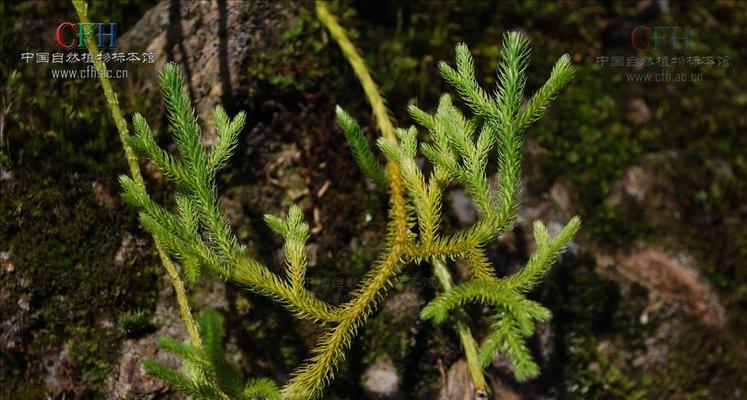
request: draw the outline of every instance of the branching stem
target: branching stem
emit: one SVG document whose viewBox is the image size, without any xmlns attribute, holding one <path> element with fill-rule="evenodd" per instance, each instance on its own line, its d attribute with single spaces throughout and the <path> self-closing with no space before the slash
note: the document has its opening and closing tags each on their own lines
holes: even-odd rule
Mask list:
<svg viewBox="0 0 747 400">
<path fill-rule="evenodd" d="M 323 1 L 316 1 L 316 11 L 319 19 L 326 27 L 337 42 L 356 74 L 371 105 L 375 119 L 383 137 L 388 140 L 396 141 L 394 128 L 381 95 L 366 66 L 364 61 L 346 34 L 344 28 L 340 26 Z M 388 161 L 387 168 L 390 184 L 390 201 L 392 208 L 392 215 L 395 233 L 395 239 L 400 238 L 404 241 L 408 232 L 406 204 L 398 166 L 393 161 Z M 469 368 L 470 376 L 475 386 L 475 394 L 484 394 L 486 383 L 477 359 L 477 345 L 466 322 L 467 317 L 461 314 L 461 318 L 457 318 L 457 329 L 466 355 Z M 433 260 L 434 273 L 443 287 L 445 292 L 451 288 L 452 278 L 447 268 L 442 262 Z M 430 241 L 428 241 L 426 250 L 431 250 Z M 385 276 L 383 283 L 392 276 Z M 423 248 L 417 248 L 417 252 L 422 252 Z"/>
<path fill-rule="evenodd" d="M 517 31 L 504 36 L 504 57 L 498 73 L 499 83 L 494 100 L 475 81 L 473 61 L 466 44 L 457 45 L 456 70 L 443 62 L 438 66 L 444 78 L 456 88 L 478 118 L 466 118 L 444 94 L 434 116 L 411 106 L 411 116 L 432 132 L 433 143 L 420 143 L 420 150 L 435 165 L 428 178 L 417 164 L 418 140 L 416 127 L 395 130 L 384 101 L 363 60 L 324 2 L 316 1 L 317 14 L 350 63 L 363 88 L 382 136 L 377 143 L 388 162 L 382 171 L 357 123 L 338 106 L 337 116 L 359 164 L 369 177 L 383 185 L 388 182 L 390 207 L 386 243 L 378 259 L 345 304 L 333 307 L 304 288 L 307 260 L 308 226 L 299 207 L 291 206 L 286 219 L 266 214 L 265 223 L 285 240 L 286 273 L 280 276 L 246 254 L 245 247 L 240 245 L 220 207 L 215 179 L 217 170 L 225 166 L 246 119 L 242 112 L 231 120 L 220 106 L 213 111 L 219 142 L 208 150 L 202 146 L 200 127 L 181 72 L 175 64 L 167 64 L 158 74 L 180 158 L 176 159 L 157 145 L 145 120 L 137 113 L 133 119 L 136 135 L 131 137 L 93 40 L 87 40 L 111 112 L 118 129 L 132 177 L 120 176 L 124 200 L 141 209 L 140 222 L 154 237 L 156 247 L 175 290 L 180 314 L 192 343 L 164 342 L 164 348 L 184 358 L 189 376 L 153 362 L 144 365 L 152 373 L 199 398 L 245 398 L 260 395 L 271 399 L 308 400 L 320 397 L 355 336 L 406 264 L 430 263 L 443 292 L 422 310 L 421 317 L 443 323 L 452 315 L 468 364 L 473 398 L 486 399 L 488 390 L 482 368 L 498 350 L 505 352 L 516 366 L 516 376 L 520 381 L 537 376 L 539 369 L 524 341 L 534 332 L 534 322 L 549 320 L 550 311 L 523 296 L 544 276 L 578 229 L 579 221 L 575 218 L 553 239 L 540 221 L 535 223 L 534 234 L 539 248 L 520 273 L 498 280 L 483 247 L 510 226 L 517 208 L 521 166 L 521 131 L 541 114 L 555 94 L 573 75 L 567 55 L 556 64 L 546 85 L 521 109 L 529 41 Z M 238 372 L 231 369 L 222 352 L 219 319 L 208 313 L 201 318 L 199 333 L 192 317 L 183 281 L 169 254 L 178 258 L 189 283 L 196 281 L 200 268 L 280 302 L 299 317 L 318 322 L 324 330 L 310 358 L 294 372 L 282 391 L 261 378 L 243 386 Z M 441 235 L 439 231 L 444 190 L 451 181 L 463 183 L 481 213 L 475 225 L 455 234 Z M 147 156 L 177 184 L 175 214 L 151 200 L 146 191 L 135 153 Z M 463 307 L 471 301 L 495 307 L 495 333 L 478 349 Z M 485 170 L 492 147 L 498 147 L 500 173 L 497 197 L 492 195 Z M 455 285 L 445 261 L 459 258 L 466 262 L 472 279 Z M 87 22 L 85 1 L 72 0 L 83 23 Z M 477 125 L 484 125 L 475 139 Z"/>
</svg>

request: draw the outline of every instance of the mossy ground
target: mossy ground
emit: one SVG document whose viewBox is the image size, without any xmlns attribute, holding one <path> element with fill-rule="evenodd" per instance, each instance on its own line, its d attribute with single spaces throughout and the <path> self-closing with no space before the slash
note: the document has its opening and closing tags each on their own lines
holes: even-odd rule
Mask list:
<svg viewBox="0 0 747 400">
<path fill-rule="evenodd" d="M 0 251 L 7 252 L 13 271 L 6 269 L 0 274 L 0 313 L 5 321 L 0 373 L 0 398 L 44 398 L 46 394 L 85 397 L 99 397 L 113 361 L 118 358 L 119 344 L 126 334 L 117 323 L 121 314 L 139 309 L 148 314 L 156 304 L 159 272 L 148 237 L 142 236 L 134 213 L 119 203 L 116 176 L 126 170 L 115 129 L 106 110 L 103 98 L 89 95 L 100 91 L 93 80 L 64 81 L 45 78 L 47 70 L 39 65 L 24 65 L 19 61 L 21 52 L 40 50 L 31 37 L 22 33 L 35 29 L 49 33 L 52 39 L 60 16 L 73 20 L 73 7 L 51 3 L 2 4 L 12 23 L 2 35 L 3 60 L 0 72 L 5 80 L 15 69 L 22 77 L 15 86 L 4 85 L 3 100 L 12 99 L 12 104 L 5 118 L 5 142 L 0 145 L 0 167 L 11 176 L 0 183 Z M 92 16 L 128 21 L 125 9 L 93 6 Z M 116 260 L 119 251 L 125 252 L 121 263 Z"/>
<path fill-rule="evenodd" d="M 577 211 L 584 220 L 583 241 L 611 250 L 624 249 L 636 240 L 677 239 L 675 249 L 694 255 L 707 279 L 715 285 L 730 317 L 729 332 L 744 332 L 746 326 L 747 276 L 743 259 L 747 254 L 747 186 L 745 96 L 747 78 L 737 60 L 744 59 L 747 10 L 739 3 L 720 3 L 709 8 L 684 6 L 672 1 L 667 14 L 653 2 L 638 7 L 535 2 L 518 4 L 485 2 L 439 3 L 422 1 L 399 4 L 374 2 L 341 5 L 335 10 L 352 32 L 400 125 L 410 125 L 406 104 L 432 108 L 445 87 L 436 73 L 435 61 L 453 59 L 453 45 L 462 40 L 472 48 L 484 82 L 492 83 L 502 32 L 516 28 L 525 30 L 535 44 L 527 87 L 530 92 L 543 82 L 557 56 L 568 51 L 577 67 L 576 78 L 538 126 L 529 130 L 527 143 L 542 149 L 532 161 L 541 173 L 525 177 L 528 195 L 540 197 L 556 180 L 567 182 Z M 134 212 L 118 203 L 116 176 L 126 170 L 118 140 L 96 82 L 38 80 L 39 69 L 20 64 L 15 56 L 2 60 L 2 78 L 18 69 L 26 96 L 18 97 L 6 119 L 7 143 L 0 143 L 0 166 L 14 176 L 0 183 L 0 251 L 8 252 L 14 272 L 0 272 L 0 315 L 13 322 L 17 347 L 1 349 L 0 398 L 42 398 L 53 361 L 65 358 L 59 378 L 71 382 L 62 392 L 75 397 L 101 397 L 120 342 L 127 335 L 117 324 L 120 315 L 140 309 L 148 314 L 156 305 L 160 268 L 147 235 L 138 228 Z M 313 221 L 316 260 L 309 273 L 310 288 L 329 301 L 341 301 L 369 264 L 382 240 L 387 196 L 365 185 L 333 121 L 334 104 L 340 104 L 359 119 L 371 140 L 376 136 L 368 108 L 344 59 L 324 34 L 308 3 L 294 11 L 281 48 L 261 52 L 245 70 L 250 82 L 245 95 L 251 105 L 250 128 L 220 186 L 238 214 L 233 227 L 256 254 L 278 272 L 283 267 L 275 250 L 281 245 L 260 222 L 262 213 L 283 214 L 291 202 L 299 203 Z M 660 370 L 648 372 L 634 363 L 660 319 L 669 321 L 666 311 L 644 326 L 639 319 L 648 293 L 636 285 L 624 288 L 595 274 L 592 259 L 582 258 L 564 264 L 538 296 L 553 305 L 557 350 L 539 381 L 516 389 L 568 398 L 728 398 L 735 388 L 744 388 L 744 337 L 706 335 L 697 322 L 687 322 Z M 363 395 L 358 382 L 361 371 L 380 354 L 402 361 L 405 393 L 412 398 L 432 398 L 439 384 L 438 360 L 448 365 L 460 357 L 457 339 L 449 329 L 423 324 L 403 336 L 403 321 L 383 312 L 373 318 L 353 346 L 352 354 L 367 354 L 347 359 L 329 393 L 331 399 Z M 229 286 L 227 316 L 229 334 L 245 355 L 244 371 L 281 379 L 306 356 L 317 334 L 313 326 L 299 325 L 276 304 Z M 727 68 L 702 68 L 703 81 L 672 85 L 626 83 L 624 73 L 596 64 L 596 56 L 636 55 L 627 38 L 616 35 L 639 25 L 696 26 L 692 55 L 730 56 L 735 63 Z M 607 200 L 616 181 L 645 155 L 667 151 L 685 154 L 675 161 L 670 202 L 679 217 L 661 224 L 635 217 L 637 210 L 616 207 Z M 13 55 L 36 48 L 21 32 L 36 28 L 51 33 L 61 19 L 73 20 L 72 7 L 50 2 L 1 7 L 16 22 L 2 38 L 3 53 Z M 147 9 L 147 2 L 128 2 L 112 6 L 100 2 L 91 9 L 96 18 L 118 20 L 123 31 Z M 117 87 L 126 112 L 149 109 L 155 122 L 160 99 L 135 95 L 126 87 Z M 121 266 L 114 262 L 127 233 L 140 242 Z M 644 101 L 652 116 L 645 122 L 637 122 L 631 100 Z M 411 268 L 405 281 L 427 278 L 428 274 Z M 155 181 L 155 196 L 164 197 L 167 189 Z M 415 288 L 424 299 L 434 294 L 430 288 Z M 398 289 L 413 290 L 412 285 L 400 282 Z M 491 373 L 509 380 L 503 372 L 491 368 Z"/>
<path fill-rule="evenodd" d="M 453 44 L 462 41 L 469 45 L 487 84 L 493 80 L 502 31 L 515 28 L 527 31 L 534 45 L 527 85 L 529 93 L 543 82 L 559 53 L 569 53 L 577 67 L 575 80 L 560 96 L 545 118 L 528 132 L 527 143 L 539 147 L 540 156 L 532 158 L 542 172 L 525 177 L 529 196 L 541 196 L 558 180 L 569 183 L 576 210 L 584 221 L 583 240 L 606 249 L 624 250 L 637 240 L 657 242 L 695 256 L 703 274 L 716 285 L 731 317 L 731 332 L 743 332 L 746 277 L 744 273 L 746 179 L 744 129 L 747 123 L 742 111 L 747 76 L 738 65 L 746 50 L 742 41 L 747 11 L 741 3 L 722 3 L 706 9 L 673 3 L 667 13 L 652 3 L 583 6 L 579 3 L 526 2 L 521 4 L 482 2 L 453 4 L 414 2 L 402 7 L 389 3 L 388 8 L 370 3 L 359 6 L 358 28 L 385 40 L 363 42 L 363 51 L 379 77 L 386 77 L 382 85 L 398 120 L 406 122 L 405 103 L 433 106 L 444 86 L 439 83 L 434 61 L 452 59 Z M 744 359 L 744 341 L 733 334 L 707 339 L 693 326 L 672 349 L 665 371 L 650 375 L 626 362 L 618 366 L 596 349 L 602 338 L 628 332 L 631 354 L 651 332 L 637 321 L 633 294 L 610 305 L 614 291 L 603 289 L 611 283 L 588 277 L 582 266 L 566 266 L 572 268 L 566 286 L 568 305 L 554 310 L 557 323 L 569 330 L 560 341 L 567 358 L 561 372 L 551 375 L 550 392 L 574 398 L 670 398 L 708 396 L 733 396 L 735 388 L 744 388 L 744 370 L 730 359 Z M 702 73 L 702 81 L 673 84 L 639 84 L 627 82 L 625 72 L 597 63 L 596 56 L 639 56 L 631 47 L 629 36 L 619 36 L 638 26 L 694 26 L 687 56 L 728 56 L 733 63 L 728 67 L 684 67 L 683 73 Z M 672 195 L 667 201 L 677 218 L 662 223 L 641 218 L 640 210 L 612 206 L 608 200 L 611 190 L 626 168 L 639 164 L 644 155 L 668 151 L 685 154 L 672 161 Z M 643 100 L 652 115 L 646 121 L 637 121 L 631 101 Z M 688 345 L 728 353 L 721 358 L 708 351 L 682 353 Z M 672 56 L 671 48 L 639 55 Z M 602 374 L 589 374 L 589 364 L 601 364 Z M 608 319 L 599 325 L 590 313 Z M 597 313 L 595 307 L 609 307 Z"/>
</svg>

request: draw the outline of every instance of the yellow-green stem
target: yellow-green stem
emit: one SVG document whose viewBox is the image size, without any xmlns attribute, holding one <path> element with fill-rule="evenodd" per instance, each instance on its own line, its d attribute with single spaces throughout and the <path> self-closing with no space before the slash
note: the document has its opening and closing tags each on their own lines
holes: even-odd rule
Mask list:
<svg viewBox="0 0 747 400">
<path fill-rule="evenodd" d="M 484 376 L 478 360 L 478 355 L 477 344 L 468 325 L 468 316 L 461 310 L 455 310 L 454 314 L 454 318 L 456 322 L 456 329 L 459 335 L 465 354 L 469 372 L 476 393 L 485 393 L 486 389 L 486 384 Z M 453 283 L 452 277 L 447 267 L 441 260 L 435 259 L 431 261 L 434 270 L 434 274 L 441 285 L 445 293 L 451 291 Z"/>
<path fill-rule="evenodd" d="M 316 11 L 319 19 L 329 31 L 350 64 L 363 88 L 367 98 L 372 108 L 375 120 L 383 137 L 391 141 L 396 141 L 395 129 L 389 117 L 388 110 L 375 82 L 372 78 L 364 61 L 333 14 L 329 10 L 326 3 L 322 1 L 316 1 Z M 407 234 L 407 214 L 403 188 L 401 186 L 399 166 L 389 160 L 386 170 L 390 185 L 390 201 L 392 209 L 391 213 L 394 223 L 394 238 L 399 241 L 404 240 Z"/>
<path fill-rule="evenodd" d="M 316 11 L 319 19 L 326 27 L 351 65 L 363 88 L 368 100 L 371 105 L 375 119 L 383 137 L 389 140 L 396 140 L 393 126 L 383 99 L 362 58 L 346 34 L 344 29 L 329 10 L 325 2 L 317 0 L 316 5 Z M 470 376 L 475 387 L 475 393 L 484 394 L 486 389 L 486 383 L 477 359 L 477 344 L 467 324 L 467 317 L 461 312 L 457 312 L 457 328 L 466 356 L 469 368 Z M 390 184 L 391 203 L 393 208 L 392 213 L 395 219 L 395 238 L 404 238 L 406 231 L 406 215 L 404 199 L 404 194 L 401 187 L 398 167 L 389 161 L 387 167 Z M 450 290 L 452 279 L 448 270 L 441 261 L 433 260 L 434 273 L 446 292 Z"/>
<path fill-rule="evenodd" d="M 378 299 L 382 297 L 392 276 L 397 275 L 404 264 L 400 260 L 401 255 L 399 247 L 392 247 L 387 256 L 369 276 L 366 280 L 366 285 L 360 288 L 358 294 L 344 307 L 345 313 L 339 324 L 325 334 L 319 345 L 313 352 L 317 355 L 312 358 L 313 362 L 308 363 L 306 368 L 302 368 L 291 379 L 283 391 L 283 399 L 300 399 L 317 398 L 321 391 L 324 384 L 333 371 L 339 355 L 347 348 L 358 327 L 362 325 L 374 307 Z M 319 382 L 315 387 L 309 387 L 307 382 Z"/>
<path fill-rule="evenodd" d="M 137 159 L 132 149 L 127 143 L 129 136 L 127 124 L 120 109 L 117 97 L 106 74 L 106 65 L 99 58 L 99 51 L 90 35 L 86 40 L 87 47 L 92 57 L 107 103 L 108 108 L 116 125 L 132 178 L 140 188 L 146 190 Z M 190 339 L 196 348 L 201 348 L 201 343 L 196 324 L 192 316 L 185 288 L 182 280 L 179 275 L 176 267 L 158 240 L 154 236 L 155 246 L 162 263 L 168 274 L 174 288 L 181 318 L 187 330 Z M 82 23 L 89 23 L 87 12 L 87 3 L 82 0 L 71 0 Z"/>
<path fill-rule="evenodd" d="M 348 60 L 360 82 L 371 105 L 377 123 L 384 137 L 390 140 L 395 140 L 395 131 L 383 99 L 380 94 L 377 86 L 371 77 L 363 59 L 345 33 L 344 29 L 339 24 L 334 16 L 329 10 L 323 1 L 316 1 L 316 11 L 319 19 L 326 26 Z"/>
</svg>

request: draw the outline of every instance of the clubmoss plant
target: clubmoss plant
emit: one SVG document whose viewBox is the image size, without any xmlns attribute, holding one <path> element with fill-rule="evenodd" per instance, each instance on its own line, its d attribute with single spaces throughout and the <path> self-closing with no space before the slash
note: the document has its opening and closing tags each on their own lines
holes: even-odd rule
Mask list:
<svg viewBox="0 0 747 400">
<path fill-rule="evenodd" d="M 493 222 L 492 232 L 485 232 L 485 239 L 481 239 L 480 232 L 472 232 L 478 250 L 493 236 L 509 228 L 517 206 L 520 183 L 520 155 L 523 130 L 538 119 L 555 96 L 572 79 L 573 71 L 568 55 L 562 56 L 555 65 L 548 80 L 526 104 L 521 104 L 526 79 L 524 70 L 528 67 L 529 42 L 522 34 L 514 32 L 505 35 L 503 45 L 503 60 L 498 71 L 498 83 L 494 96 L 488 96 L 475 80 L 473 62 L 466 45 L 457 45 L 456 71 L 443 61 L 439 65 L 440 73 L 457 91 L 472 110 L 474 118 L 469 122 L 451 104 L 448 96 L 443 96 L 435 115 L 429 115 L 416 107 L 409 110 L 413 118 L 431 133 L 432 143 L 421 144 L 421 153 L 434 164 L 428 185 L 413 161 L 413 144 L 408 144 L 408 159 L 403 163 L 386 143 L 393 136 L 388 129 L 392 126 L 383 101 L 362 59 L 342 28 L 324 2 L 316 1 L 317 14 L 348 59 L 363 87 L 383 136 L 379 141 L 379 146 L 387 156 L 388 162 L 403 170 L 407 189 L 412 195 L 413 206 L 431 209 L 430 214 L 416 212 L 420 237 L 434 237 L 426 230 L 438 224 L 440 200 L 444 186 L 455 180 L 465 187 L 481 213 L 481 219 L 463 234 L 479 228 L 479 224 Z M 559 254 L 580 228 L 580 220 L 575 216 L 551 243 L 544 225 L 539 221 L 534 224 L 534 234 L 539 246 L 523 271 L 499 284 L 481 251 L 456 252 L 447 256 L 440 254 L 430 258 L 434 275 L 442 286 L 443 294 L 423 309 L 422 317 L 442 323 L 450 312 L 464 350 L 475 398 L 487 398 L 487 386 L 482 371 L 496 352 L 503 352 L 514 362 L 517 380 L 527 380 L 540 373 L 523 341 L 533 332 L 532 318 L 543 320 L 549 319 L 549 311 L 533 303 L 517 308 L 509 304 L 500 305 L 494 297 L 491 301 L 492 290 L 500 297 L 502 287 L 508 285 L 514 292 L 525 293 L 547 272 Z M 479 349 L 468 325 L 468 317 L 461 306 L 468 301 L 494 305 L 496 309 L 493 325 L 494 332 Z M 367 172 L 375 168 L 369 157 L 356 156 L 371 151 L 359 149 L 364 141 L 348 117 L 338 109 L 338 118 L 362 170 L 375 181 L 375 173 Z M 445 263 L 446 259 L 462 257 L 472 269 L 473 281 L 494 284 L 453 286 L 452 276 Z M 498 191 L 494 194 L 486 178 L 487 159 L 493 145 L 498 149 Z M 399 131 L 398 135 L 414 143 L 415 135 Z M 522 321 L 518 330 L 514 324 L 515 312 Z M 398 192 L 391 191 L 392 204 L 398 202 Z M 483 126 L 475 142 L 474 136 L 479 123 Z M 439 184 L 445 174 L 449 182 Z"/>
<path fill-rule="evenodd" d="M 481 370 L 496 352 L 503 352 L 514 362 L 517 380 L 528 379 L 540 373 L 524 341 L 533 331 L 535 322 L 549 319 L 549 310 L 525 296 L 539 282 L 580 226 L 576 217 L 553 239 L 540 221 L 533 226 L 537 249 L 521 272 L 507 277 L 498 277 L 489 263 L 484 246 L 511 227 L 517 209 L 520 184 L 522 135 L 527 126 L 539 118 L 553 97 L 573 76 L 568 56 L 560 58 L 545 85 L 526 102 L 522 102 L 528 56 L 528 40 L 517 32 L 506 34 L 496 90 L 488 95 L 476 82 L 472 58 L 465 44 L 456 47 L 456 69 L 441 62 L 440 73 L 455 88 L 474 115 L 468 119 L 445 94 L 433 115 L 412 106 L 409 113 L 429 134 L 431 140 L 419 143 L 417 128 L 394 129 L 382 99 L 360 56 L 322 2 L 317 4 L 317 12 L 350 61 L 370 101 L 382 135 L 377 146 L 388 162 L 382 169 L 354 119 L 338 107 L 336 115 L 362 171 L 375 182 L 388 187 L 390 204 L 386 241 L 379 256 L 347 302 L 336 306 L 322 301 L 305 288 L 306 244 L 310 234 L 301 209 L 292 205 L 285 217 L 265 215 L 266 224 L 285 240 L 286 276 L 277 275 L 247 253 L 230 229 L 219 205 L 215 178 L 235 148 L 246 118 L 242 112 L 232 119 L 218 106 L 212 115 L 218 138 L 212 148 L 203 148 L 200 128 L 179 68 L 167 63 L 158 76 L 179 156 L 174 156 L 158 146 L 145 119 L 137 113 L 132 120 L 136 135 L 122 134 L 121 113 L 117 123 L 130 162 L 136 153 L 147 158 L 175 183 L 175 210 L 169 210 L 150 199 L 135 162 L 130 176 L 120 177 L 124 200 L 138 209 L 141 224 L 153 235 L 175 287 L 182 317 L 190 334 L 184 343 L 165 337 L 160 346 L 180 357 L 185 365 L 181 373 L 153 362 L 144 363 L 147 370 L 198 399 L 319 399 L 358 330 L 366 321 L 405 266 L 431 263 L 444 291 L 423 309 L 422 316 L 441 324 L 453 316 L 468 360 L 476 394 L 484 397 L 486 390 Z M 276 300 L 298 317 L 317 323 L 324 332 L 308 360 L 293 372 L 288 383 L 281 390 L 271 381 L 260 377 L 246 383 L 225 359 L 222 347 L 223 331 L 221 317 L 213 311 L 203 311 L 198 325 L 193 322 L 180 274 L 172 275 L 169 255 L 179 261 L 184 279 L 191 285 L 206 274 L 234 283 Z M 463 185 L 480 212 L 474 225 L 458 232 L 445 232 L 440 228 L 443 191 L 451 184 Z M 464 304 L 477 303 L 492 307 L 493 333 L 479 345 L 470 332 Z M 465 282 L 453 283 L 447 263 L 461 258 L 469 268 L 470 278 Z M 497 186 L 490 185 L 487 168 L 490 155 L 497 155 Z M 433 165 L 427 177 L 417 165 L 419 152 Z M 106 95 L 116 101 L 113 91 L 102 82 Z"/>
</svg>

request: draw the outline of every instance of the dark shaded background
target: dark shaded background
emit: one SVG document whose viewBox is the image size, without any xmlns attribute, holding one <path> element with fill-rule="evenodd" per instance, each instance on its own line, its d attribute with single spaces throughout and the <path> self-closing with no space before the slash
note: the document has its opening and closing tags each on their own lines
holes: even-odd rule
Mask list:
<svg viewBox="0 0 747 400">
<path fill-rule="evenodd" d="M 503 32 L 516 29 L 526 32 L 534 43 L 526 93 L 537 90 L 562 52 L 571 54 L 577 76 L 554 104 L 545 118 L 528 131 L 525 148 L 525 198 L 517 228 L 489 248 L 499 273 L 513 272 L 531 254 L 531 221 L 539 218 L 555 228 L 577 213 L 585 221 L 577 242 L 534 296 L 553 310 L 553 322 L 540 327 L 530 344 L 544 372 L 538 379 L 520 385 L 513 380 L 509 363 L 497 358 L 488 370 L 495 398 L 684 399 L 739 399 L 746 395 L 747 272 L 746 106 L 747 6 L 744 2 L 659 2 L 344 2 L 331 5 L 365 56 L 399 126 L 409 126 L 408 103 L 430 110 L 447 87 L 437 75 L 436 61 L 452 61 L 455 43 L 468 43 L 485 86 L 493 85 Z M 154 345 L 158 335 L 184 336 L 174 309 L 173 297 L 148 235 L 138 226 L 135 212 L 118 201 L 117 175 L 127 172 L 123 154 L 97 80 L 51 80 L 48 65 L 21 63 L 21 52 L 57 51 L 53 34 L 59 22 L 76 20 L 72 6 L 64 2 L 1 2 L 0 124 L 0 398 L 179 398 L 161 383 L 142 374 L 139 364 L 142 357 L 174 362 Z M 312 227 L 309 287 L 328 301 L 342 301 L 375 257 L 385 224 L 386 198 L 364 182 L 333 119 L 334 104 L 340 104 L 361 121 L 371 141 L 377 136 L 363 93 L 341 53 L 315 19 L 312 2 L 193 2 L 103 1 L 91 5 L 91 20 L 117 22 L 121 51 L 154 49 L 158 66 L 167 60 L 180 63 L 190 78 L 190 92 L 201 115 L 220 102 L 232 113 L 246 109 L 250 118 L 233 162 L 220 179 L 222 202 L 238 236 L 251 251 L 278 271 L 282 269 L 281 243 L 260 221 L 263 213 L 282 214 L 291 202 L 301 205 Z M 443 388 L 458 387 L 464 374 L 456 332 L 419 321 L 418 310 L 434 294 L 427 268 L 412 267 L 357 339 L 326 398 L 381 398 L 369 378 L 375 370 L 396 370 L 400 389 L 386 398 L 461 399 Z M 266 299 L 206 279 L 190 291 L 196 308 L 215 307 L 225 314 L 228 351 L 247 376 L 268 376 L 281 382 L 305 358 L 319 332 Z M 171 145 L 151 65 L 132 67 L 129 79 L 114 82 L 125 113 L 142 112 L 160 134 L 161 144 Z M 722 65 L 677 65 L 664 68 L 672 74 L 699 74 L 693 82 L 630 82 L 633 73 L 661 73 L 661 67 L 612 67 L 612 58 L 639 56 L 720 58 Z M 630 43 L 631 32 L 638 26 L 690 27 L 689 48 L 677 51 L 665 41 L 660 49 L 638 52 Z M 469 223 L 475 214 L 456 186 L 447 198 L 448 229 Z M 153 167 L 142 163 L 153 196 L 169 205 L 171 188 Z"/>
</svg>

